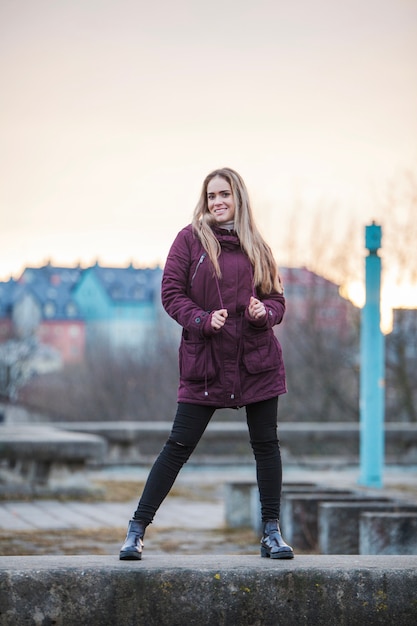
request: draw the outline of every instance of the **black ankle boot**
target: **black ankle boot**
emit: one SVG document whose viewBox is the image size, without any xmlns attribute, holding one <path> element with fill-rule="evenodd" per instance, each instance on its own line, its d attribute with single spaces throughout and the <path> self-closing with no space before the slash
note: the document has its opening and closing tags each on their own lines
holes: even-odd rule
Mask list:
<svg viewBox="0 0 417 626">
<path fill-rule="evenodd" d="M 140 520 L 131 519 L 129 522 L 125 541 L 120 551 L 119 558 L 121 560 L 140 560 L 142 556 L 143 540 L 146 527 L 145 523 Z"/>
<path fill-rule="evenodd" d="M 294 557 L 294 553 L 292 547 L 286 544 L 281 535 L 279 524 L 279 520 L 267 520 L 263 526 L 263 536 L 261 540 L 261 557 L 264 557 L 276 559 L 290 559 Z"/>
</svg>

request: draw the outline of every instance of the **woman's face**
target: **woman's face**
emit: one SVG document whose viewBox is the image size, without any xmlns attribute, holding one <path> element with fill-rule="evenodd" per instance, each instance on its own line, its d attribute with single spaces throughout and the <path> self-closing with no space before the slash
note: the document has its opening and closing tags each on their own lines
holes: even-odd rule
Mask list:
<svg viewBox="0 0 417 626">
<path fill-rule="evenodd" d="M 210 180 L 207 186 L 207 196 L 208 210 L 218 224 L 229 222 L 234 220 L 235 210 L 235 205 L 230 185 L 225 179 L 217 176 Z"/>
</svg>

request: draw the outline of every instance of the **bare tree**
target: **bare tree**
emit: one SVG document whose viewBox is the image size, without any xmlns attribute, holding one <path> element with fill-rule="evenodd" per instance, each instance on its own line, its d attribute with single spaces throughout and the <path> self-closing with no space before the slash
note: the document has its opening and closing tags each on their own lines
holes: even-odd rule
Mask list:
<svg viewBox="0 0 417 626">
<path fill-rule="evenodd" d="M 22 399 L 30 406 L 44 412 L 51 420 L 96 421 L 135 420 L 159 420 L 170 419 L 175 401 L 178 378 L 178 368 L 177 347 L 165 328 L 157 327 L 140 349 L 121 348 L 114 350 L 104 343 L 96 343 L 94 349 L 89 351 L 84 362 L 76 365 L 66 365 L 61 371 L 38 377 L 31 382 L 22 393 Z"/>
<path fill-rule="evenodd" d="M 416 291 L 417 283 L 417 174 L 407 171 L 402 177 L 390 185 L 384 204 L 384 263 L 387 268 L 388 278 L 393 286 L 393 291 L 398 288 L 402 293 L 403 297 Z M 417 422 L 417 307 L 417 300 L 410 298 L 410 309 L 394 309 L 393 330 L 386 340 L 386 413 L 389 420 Z M 395 308 L 394 295 L 392 303 Z"/>
<path fill-rule="evenodd" d="M 358 419 L 359 406 L 358 331 L 358 310 L 346 302 L 347 314 L 347 322 L 343 328 L 323 319 L 323 309 L 327 304 L 313 288 L 306 296 L 308 317 L 291 316 L 291 297 L 289 296 L 288 315 L 277 333 L 283 346 L 289 393 L 283 399 L 281 403 L 282 410 L 281 419 L 287 421 L 354 421 Z"/>
<path fill-rule="evenodd" d="M 303 220 L 304 211 L 299 205 L 290 223 L 288 235 L 282 238 L 281 254 L 290 267 L 298 267 L 301 259 L 306 268 L 317 275 L 319 279 L 304 287 L 301 295 L 295 291 L 291 284 L 284 285 L 287 302 L 287 312 L 282 326 L 276 330 L 283 346 L 289 392 L 281 401 L 281 419 L 288 421 L 355 421 L 359 417 L 359 310 L 346 299 L 342 299 L 343 286 L 357 279 L 360 265 L 359 243 L 360 235 L 356 235 L 356 226 L 353 221 L 341 228 L 337 208 L 332 204 L 321 204 L 310 221 L 311 227 L 307 233 Z M 340 324 L 332 317 L 334 303 L 339 299 L 343 312 Z"/>
</svg>

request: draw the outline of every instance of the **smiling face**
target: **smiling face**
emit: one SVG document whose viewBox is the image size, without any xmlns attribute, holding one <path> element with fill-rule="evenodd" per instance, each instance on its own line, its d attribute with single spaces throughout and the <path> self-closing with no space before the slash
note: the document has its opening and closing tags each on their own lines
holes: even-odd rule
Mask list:
<svg viewBox="0 0 417 626">
<path fill-rule="evenodd" d="M 224 178 L 217 176 L 210 180 L 207 186 L 207 202 L 208 210 L 218 224 L 226 223 L 234 220 L 235 212 L 235 203 L 230 185 Z"/>
</svg>

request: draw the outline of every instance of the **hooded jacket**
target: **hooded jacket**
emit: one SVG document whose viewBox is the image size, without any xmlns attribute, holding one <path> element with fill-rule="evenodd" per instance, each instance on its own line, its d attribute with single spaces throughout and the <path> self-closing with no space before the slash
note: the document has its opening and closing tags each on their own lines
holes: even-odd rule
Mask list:
<svg viewBox="0 0 417 626">
<path fill-rule="evenodd" d="M 242 249 L 236 233 L 215 227 L 214 232 L 221 246 L 219 261 L 221 278 L 217 278 L 212 264 L 192 226 L 188 225 L 179 232 L 170 249 L 163 274 L 161 293 L 163 306 L 168 314 L 183 327 L 179 351 L 179 365 L 180 377 L 178 395 L 179 402 L 234 408 L 271 398 L 286 392 L 285 372 L 281 347 L 272 328 L 281 322 L 285 311 L 285 297 L 277 292 L 273 292 L 266 297 L 258 295 L 253 285 L 253 269 L 250 261 Z M 248 312 L 249 299 L 252 295 L 262 300 L 268 314 L 260 320 L 251 319 Z M 224 325 L 219 331 L 211 328 L 211 313 L 222 308 L 227 309 L 228 316 Z"/>
</svg>

